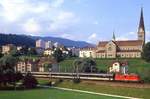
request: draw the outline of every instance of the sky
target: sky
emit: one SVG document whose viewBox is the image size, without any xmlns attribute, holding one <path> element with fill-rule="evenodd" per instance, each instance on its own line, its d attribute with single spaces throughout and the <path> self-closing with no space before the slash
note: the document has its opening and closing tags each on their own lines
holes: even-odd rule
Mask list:
<svg viewBox="0 0 150 99">
<path fill-rule="evenodd" d="M 22 34 L 36 36 L 45 36 L 60 37 L 78 41 L 85 41 L 96 44 L 100 41 L 111 40 L 114 31 L 117 40 L 137 39 L 137 31 L 139 23 L 141 6 L 143 7 L 144 13 L 144 17 L 146 32 L 146 41 L 150 41 L 150 14 L 149 12 L 150 8 L 149 3 L 150 5 L 150 0 L 0 0 L 0 33 L 4 33 L 9 34 L 9 33 L 16 34 Z"/>
</svg>

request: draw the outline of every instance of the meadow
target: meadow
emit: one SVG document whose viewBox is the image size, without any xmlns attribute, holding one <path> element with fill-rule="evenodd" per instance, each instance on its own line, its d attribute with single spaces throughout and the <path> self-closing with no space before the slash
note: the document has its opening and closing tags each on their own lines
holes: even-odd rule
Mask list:
<svg viewBox="0 0 150 99">
<path fill-rule="evenodd" d="M 35 89 L 29 90 L 13 91 L 0 91 L 0 99 L 122 99 L 120 98 L 112 97 L 108 96 L 104 96 L 89 94 L 77 92 L 67 91 L 50 88 L 46 88 L 48 89 Z"/>
</svg>

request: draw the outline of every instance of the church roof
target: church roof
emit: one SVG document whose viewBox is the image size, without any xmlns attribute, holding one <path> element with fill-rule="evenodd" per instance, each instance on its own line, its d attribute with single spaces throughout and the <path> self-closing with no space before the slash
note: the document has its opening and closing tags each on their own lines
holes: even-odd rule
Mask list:
<svg viewBox="0 0 150 99">
<path fill-rule="evenodd" d="M 143 44 L 144 43 L 140 40 L 127 40 L 125 41 L 112 41 L 118 46 L 139 46 Z M 111 42 L 109 41 L 101 41 L 103 42 L 99 42 L 98 47 L 105 47 L 107 43 Z"/>
</svg>

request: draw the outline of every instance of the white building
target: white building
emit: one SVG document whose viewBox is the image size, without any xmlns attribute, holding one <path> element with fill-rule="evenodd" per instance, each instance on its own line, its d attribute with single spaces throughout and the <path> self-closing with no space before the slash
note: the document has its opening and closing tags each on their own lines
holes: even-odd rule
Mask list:
<svg viewBox="0 0 150 99">
<path fill-rule="evenodd" d="M 45 49 L 51 48 L 52 49 L 54 45 L 55 44 L 51 41 L 47 41 L 46 43 L 45 41 Z"/>
<path fill-rule="evenodd" d="M 40 39 L 36 41 L 36 47 L 39 48 L 45 48 L 45 41 L 44 41 Z"/>
<path fill-rule="evenodd" d="M 35 61 L 31 60 L 27 60 L 23 61 L 19 61 L 16 65 L 15 69 L 17 70 L 15 71 L 24 72 L 28 72 L 37 71 L 37 65 Z"/>
<path fill-rule="evenodd" d="M 15 48 L 16 50 L 16 46 L 12 44 L 6 44 L 8 45 L 3 45 L 2 48 L 2 53 L 5 54 L 9 54 L 10 51 Z"/>
<path fill-rule="evenodd" d="M 55 42 L 54 45 L 54 47 L 59 48 L 63 46 L 64 45 L 59 44 L 61 43 Z"/>
<path fill-rule="evenodd" d="M 113 65 L 109 67 L 109 72 L 112 73 L 118 73 L 127 74 L 128 72 L 128 62 L 120 62 L 116 61 L 111 64 Z"/>
<path fill-rule="evenodd" d="M 22 48 L 22 46 L 17 46 L 17 50 L 20 51 Z"/>
<path fill-rule="evenodd" d="M 44 50 L 44 55 L 49 56 L 53 54 L 54 52 L 51 48 L 47 48 L 49 49 Z"/>
<path fill-rule="evenodd" d="M 86 58 L 91 57 L 95 58 L 95 49 L 93 48 L 83 48 L 81 49 L 80 49 L 79 53 L 79 57 L 84 58 L 88 57 Z"/>
</svg>

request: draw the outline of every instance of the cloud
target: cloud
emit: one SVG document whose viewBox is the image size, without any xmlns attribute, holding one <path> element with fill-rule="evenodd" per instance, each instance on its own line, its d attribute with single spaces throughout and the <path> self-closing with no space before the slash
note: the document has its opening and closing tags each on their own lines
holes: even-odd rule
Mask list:
<svg viewBox="0 0 150 99">
<path fill-rule="evenodd" d="M 38 34 L 41 30 L 41 26 L 32 18 L 30 19 L 24 24 L 23 25 L 23 30 L 28 33 L 32 33 L 30 34 L 34 35 L 32 34 L 37 35 L 37 32 Z"/>
<path fill-rule="evenodd" d="M 123 34 L 117 37 L 116 35 L 116 40 L 130 40 L 137 39 L 137 33 L 135 32 L 129 32 L 127 33 L 121 33 Z"/>
<path fill-rule="evenodd" d="M 52 0 L 52 4 L 51 2 L 52 7 L 60 7 L 64 2 L 64 0 Z"/>
<path fill-rule="evenodd" d="M 67 33 L 65 33 L 61 35 L 62 38 L 73 39 L 75 39 L 75 36 L 72 35 Z"/>
<path fill-rule="evenodd" d="M 93 24 L 98 25 L 100 23 L 98 21 L 94 21 Z"/>
<path fill-rule="evenodd" d="M 88 38 L 87 42 L 93 43 L 97 43 L 100 39 L 100 37 L 98 37 L 97 33 L 94 33 L 90 34 L 90 36 Z"/>
<path fill-rule="evenodd" d="M 49 26 L 49 31 L 53 32 L 57 32 L 59 30 L 63 30 L 68 28 L 78 21 L 78 19 L 75 15 L 74 13 L 70 12 L 63 12 L 65 11 L 61 12 L 52 20 L 51 19 L 52 22 Z"/>
<path fill-rule="evenodd" d="M 87 38 L 91 40 L 96 38 L 97 36 L 97 34 L 95 33 L 93 33 Z"/>
<path fill-rule="evenodd" d="M 4 28 L 5 28 L 5 32 L 3 28 L 0 32 L 4 32 L 14 33 L 17 31 L 23 33 L 25 32 L 29 34 L 32 33 L 36 35 L 37 35 L 37 32 L 42 32 L 44 36 L 45 33 L 55 32 L 56 33 L 65 31 L 71 29 L 69 28 L 75 24 L 79 18 L 76 15 L 76 14 L 70 11 L 67 11 L 64 9 L 62 7 L 64 3 L 64 0 L 41 0 L 0 0 L 0 17 L 3 23 L 0 26 Z M 12 25 L 13 23 L 13 28 L 9 25 Z"/>
</svg>

